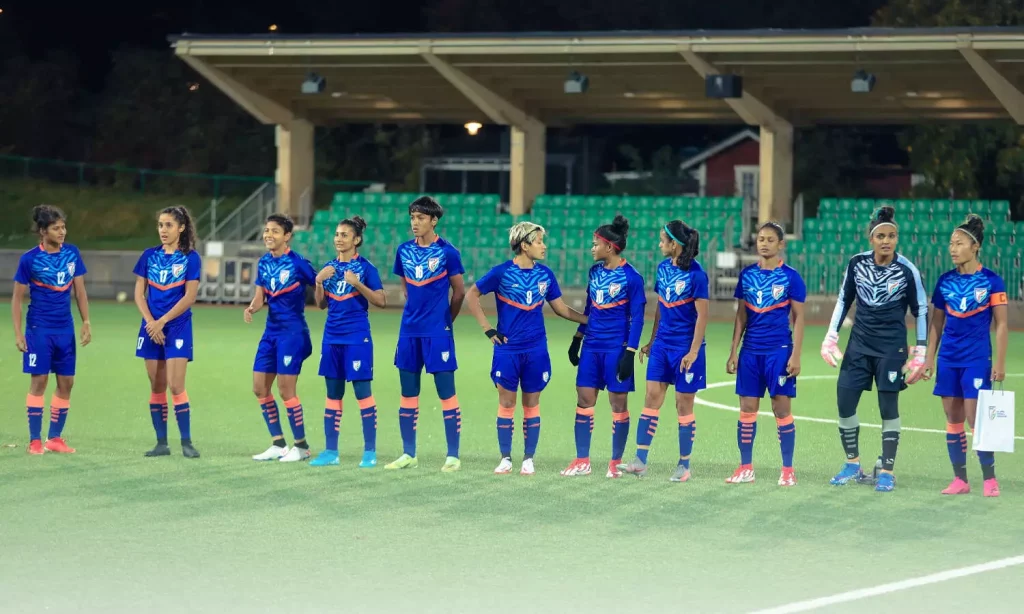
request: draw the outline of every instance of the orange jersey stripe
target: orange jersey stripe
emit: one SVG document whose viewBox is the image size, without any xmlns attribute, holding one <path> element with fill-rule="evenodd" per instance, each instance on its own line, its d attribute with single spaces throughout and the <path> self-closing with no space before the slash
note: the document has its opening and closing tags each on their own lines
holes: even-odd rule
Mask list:
<svg viewBox="0 0 1024 614">
<path fill-rule="evenodd" d="M 301 286 L 299 282 L 295 282 L 289 286 L 275 292 L 272 291 L 265 287 L 264 290 L 268 295 L 272 297 L 276 297 L 285 293 L 290 292 Z"/>
<path fill-rule="evenodd" d="M 46 284 L 40 282 L 36 280 L 32 280 L 32 283 L 38 286 L 60 292 L 64 292 L 68 290 L 72 286 L 72 282 L 70 282 L 64 286 L 59 287 Z"/>
<path fill-rule="evenodd" d="M 597 309 L 609 309 L 623 305 L 627 303 L 629 299 L 623 299 L 623 300 L 613 303 L 602 305 L 593 304 L 593 307 Z"/>
<path fill-rule="evenodd" d="M 756 313 L 765 313 L 785 307 L 790 306 L 790 302 L 791 301 L 787 300 L 783 302 L 772 306 L 764 308 L 759 308 L 746 301 L 744 301 L 745 306 Z"/>
<path fill-rule="evenodd" d="M 410 279 L 406 277 L 402 278 L 409 284 L 415 286 L 423 286 L 429 284 L 446 277 L 447 275 L 447 271 L 444 271 L 434 277 L 421 281 L 417 281 Z"/>
<path fill-rule="evenodd" d="M 149 286 L 153 287 L 159 290 L 167 290 L 184 285 L 185 281 L 184 280 L 166 285 L 162 285 L 155 282 L 149 279 L 148 281 Z"/>
<path fill-rule="evenodd" d="M 693 297 L 669 303 L 664 300 L 663 298 L 659 297 L 659 303 L 667 308 L 673 308 L 688 304 L 695 301 Z"/>
<path fill-rule="evenodd" d="M 539 302 L 533 306 L 529 306 L 518 303 L 500 295 L 496 295 L 498 300 L 517 308 L 527 311 L 533 310 L 543 305 L 543 301 Z"/>
<path fill-rule="evenodd" d="M 327 297 L 337 301 L 343 301 L 358 296 L 358 291 L 354 291 L 350 293 L 345 295 L 338 295 L 331 293 L 325 293 Z"/>
</svg>

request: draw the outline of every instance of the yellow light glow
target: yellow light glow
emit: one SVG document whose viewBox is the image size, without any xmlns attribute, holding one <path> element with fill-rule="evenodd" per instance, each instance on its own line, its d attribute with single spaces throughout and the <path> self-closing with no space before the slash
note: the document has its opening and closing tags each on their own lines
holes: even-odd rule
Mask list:
<svg viewBox="0 0 1024 614">
<path fill-rule="evenodd" d="M 272 32 L 279 30 L 277 24 L 271 24 L 268 29 Z"/>
<path fill-rule="evenodd" d="M 470 135 L 475 136 L 482 127 L 482 125 L 478 122 L 472 121 L 465 124 L 464 126 Z"/>
</svg>

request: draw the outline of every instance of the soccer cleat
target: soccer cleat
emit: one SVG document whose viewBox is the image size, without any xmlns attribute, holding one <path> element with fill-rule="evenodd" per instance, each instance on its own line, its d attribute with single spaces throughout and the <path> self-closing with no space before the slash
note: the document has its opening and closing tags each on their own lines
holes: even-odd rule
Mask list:
<svg viewBox="0 0 1024 614">
<path fill-rule="evenodd" d="M 671 482 L 676 482 L 680 483 L 685 482 L 689 480 L 691 476 L 690 470 L 682 465 L 677 465 L 676 469 L 672 476 L 669 478 Z"/>
<path fill-rule="evenodd" d="M 840 472 L 830 479 L 830 484 L 838 486 L 845 485 L 852 480 L 859 481 L 866 478 L 859 463 L 852 463 L 846 462 Z"/>
<path fill-rule="evenodd" d="M 309 462 L 309 466 L 316 467 L 339 465 L 339 455 L 338 451 L 330 450 L 324 450 L 314 459 Z"/>
<path fill-rule="evenodd" d="M 494 474 L 502 475 L 511 473 L 513 466 L 511 459 L 507 457 L 503 457 L 498 466 L 494 470 Z"/>
<path fill-rule="evenodd" d="M 359 468 L 371 468 L 376 467 L 377 463 L 377 458 L 375 450 L 368 450 L 364 451 L 362 459 L 359 464 Z"/>
<path fill-rule="evenodd" d="M 288 452 L 279 458 L 279 462 L 298 462 L 308 460 L 311 456 L 311 451 L 307 448 L 300 448 L 297 446 L 293 446 Z"/>
<path fill-rule="evenodd" d="M 41 440 L 31 440 L 27 450 L 28 454 L 33 455 L 41 455 L 45 453 L 45 449 Z"/>
<path fill-rule="evenodd" d="M 941 494 L 946 495 L 958 495 L 971 493 L 969 483 L 963 480 L 959 477 L 956 477 L 947 488 L 941 491 Z"/>
<path fill-rule="evenodd" d="M 591 474 L 591 466 L 589 458 L 577 458 L 565 469 L 560 472 L 561 475 L 566 477 L 585 476 Z"/>
<path fill-rule="evenodd" d="M 410 469 L 414 469 L 418 467 L 418 462 L 416 458 L 412 457 L 407 454 L 404 454 L 394 461 L 384 466 L 385 470 Z"/>
<path fill-rule="evenodd" d="M 144 454 L 145 457 L 169 456 L 171 453 L 168 445 L 158 443 L 154 448 Z"/>
<path fill-rule="evenodd" d="M 784 467 L 781 472 L 778 482 L 778 486 L 791 487 L 796 485 L 796 481 L 794 469 L 791 467 Z"/>
<path fill-rule="evenodd" d="M 448 456 L 446 460 L 441 469 L 441 472 L 446 473 L 453 473 L 459 471 L 461 468 L 461 463 L 460 458 Z"/>
<path fill-rule="evenodd" d="M 265 451 L 263 453 L 252 456 L 252 460 L 257 461 L 271 461 L 278 460 L 288 452 L 288 446 L 282 446 L 272 445 Z"/>
<path fill-rule="evenodd" d="M 893 474 L 888 472 L 881 472 L 876 480 L 875 491 L 878 492 L 889 492 L 893 490 L 895 486 L 895 478 Z"/>
<path fill-rule="evenodd" d="M 1000 496 L 1000 491 L 998 482 L 995 478 L 991 478 L 984 481 L 983 493 L 985 497 L 996 497 Z"/>
<path fill-rule="evenodd" d="M 617 468 L 621 461 L 621 459 L 617 460 L 613 460 L 609 461 L 606 476 L 606 478 L 613 478 L 611 479 L 622 478 L 623 473 Z"/>
<path fill-rule="evenodd" d="M 529 458 L 524 460 L 521 467 L 520 475 L 525 476 L 531 476 L 535 474 L 535 469 L 533 459 Z"/>
<path fill-rule="evenodd" d="M 645 477 L 647 472 L 647 466 L 639 458 L 635 458 L 628 463 L 621 463 L 617 465 L 617 469 L 623 473 L 633 475 L 639 478 Z"/>
<path fill-rule="evenodd" d="M 755 474 L 752 465 L 741 465 L 734 471 L 733 475 L 726 479 L 725 482 L 729 484 L 752 483 L 755 481 Z"/>
<path fill-rule="evenodd" d="M 194 448 L 190 442 L 182 442 L 181 446 L 182 450 L 182 453 L 185 458 L 200 458 L 200 452 Z"/>
<path fill-rule="evenodd" d="M 47 451 L 51 452 L 67 454 L 72 454 L 76 452 L 75 449 L 68 446 L 63 438 L 59 437 L 49 439 L 45 442 L 44 446 Z"/>
</svg>

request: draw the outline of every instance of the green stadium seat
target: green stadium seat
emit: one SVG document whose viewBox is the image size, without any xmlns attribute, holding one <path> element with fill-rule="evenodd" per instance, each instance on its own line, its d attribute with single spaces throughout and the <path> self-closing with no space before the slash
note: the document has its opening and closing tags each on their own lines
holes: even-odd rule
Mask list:
<svg viewBox="0 0 1024 614">
<path fill-rule="evenodd" d="M 824 198 L 819 201 L 819 207 L 818 209 L 819 213 L 824 212 L 830 213 L 833 212 L 838 211 L 838 201 L 833 198 Z"/>
<path fill-rule="evenodd" d="M 850 235 L 857 232 L 858 228 L 858 222 L 855 218 L 845 217 L 838 221 L 838 226 L 839 232 L 845 235 Z"/>
<path fill-rule="evenodd" d="M 583 207 L 588 210 L 592 210 L 595 211 L 601 209 L 603 197 L 599 196 L 591 195 L 593 196 L 587 196 L 583 198 Z"/>
<path fill-rule="evenodd" d="M 919 199 L 914 201 L 912 209 L 915 219 L 930 218 L 932 210 L 932 201 L 930 200 Z"/>
<path fill-rule="evenodd" d="M 785 250 L 787 254 L 800 255 L 805 254 L 805 242 L 797 240 L 787 241 Z"/>
<path fill-rule="evenodd" d="M 545 194 L 541 194 L 536 197 L 534 201 L 532 209 L 535 211 L 542 211 L 547 209 L 551 204 L 552 198 Z"/>
<path fill-rule="evenodd" d="M 314 224 L 325 224 L 329 222 L 330 211 L 326 210 L 317 210 L 314 214 L 313 220 Z"/>
<path fill-rule="evenodd" d="M 497 207 L 500 203 L 500 199 L 498 195 L 494 194 L 484 194 L 480 196 L 480 205 L 488 207 Z"/>
<path fill-rule="evenodd" d="M 1010 205 L 1009 201 L 1003 200 L 992 201 L 990 207 L 992 218 L 1008 219 L 1010 212 Z"/>
<path fill-rule="evenodd" d="M 838 205 L 838 211 L 844 214 L 854 214 L 856 211 L 856 202 L 854 199 L 844 198 L 839 200 Z"/>
<path fill-rule="evenodd" d="M 739 197 L 733 197 L 728 199 L 727 198 L 726 209 L 730 211 L 738 213 L 742 211 L 743 207 L 743 198 Z"/>
<path fill-rule="evenodd" d="M 867 217 L 872 213 L 876 206 L 876 201 L 873 199 L 859 199 L 856 204 L 855 211 L 858 217 Z"/>
<path fill-rule="evenodd" d="M 566 199 L 568 200 L 568 205 L 570 209 L 582 209 L 585 205 L 585 197 L 579 196 L 570 196 Z"/>
<path fill-rule="evenodd" d="M 561 195 L 553 195 L 550 200 L 551 208 L 556 209 L 564 209 L 569 207 L 569 201 L 567 196 Z"/>
<path fill-rule="evenodd" d="M 954 220 L 964 218 L 971 210 L 972 201 L 964 200 L 955 200 L 951 202 L 950 212 Z"/>
<path fill-rule="evenodd" d="M 381 201 L 382 193 L 363 193 L 363 205 L 379 205 Z"/>
</svg>

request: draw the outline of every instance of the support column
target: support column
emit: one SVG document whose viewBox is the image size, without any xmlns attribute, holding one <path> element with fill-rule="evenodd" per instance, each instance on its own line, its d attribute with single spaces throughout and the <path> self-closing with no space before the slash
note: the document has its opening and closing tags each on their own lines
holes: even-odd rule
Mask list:
<svg viewBox="0 0 1024 614">
<path fill-rule="evenodd" d="M 776 122 L 773 127 L 761 126 L 760 133 L 760 158 L 758 223 L 762 224 L 768 221 L 773 220 L 784 223 L 792 220 L 793 180 L 793 125 L 783 122 Z"/>
<path fill-rule="evenodd" d="M 546 152 L 545 146 L 546 130 L 543 124 L 535 123 L 526 130 L 517 126 L 510 126 L 510 214 L 515 215 L 523 215 L 537 196 L 545 192 Z"/>
<path fill-rule="evenodd" d="M 276 128 L 276 140 L 278 159 L 276 175 L 277 193 L 277 212 L 287 214 L 300 225 L 308 225 L 312 209 L 314 182 L 314 125 L 306 120 L 294 119 L 286 124 L 279 124 Z"/>
</svg>

